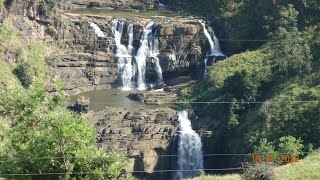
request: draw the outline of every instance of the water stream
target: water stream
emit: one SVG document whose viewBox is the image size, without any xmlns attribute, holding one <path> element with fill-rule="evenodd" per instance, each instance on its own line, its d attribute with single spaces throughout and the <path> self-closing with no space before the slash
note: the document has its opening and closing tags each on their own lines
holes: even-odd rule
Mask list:
<svg viewBox="0 0 320 180">
<path fill-rule="evenodd" d="M 106 37 L 105 33 L 102 31 L 98 25 L 92 22 L 90 22 L 89 25 L 89 27 L 93 29 L 97 36 L 98 37 Z"/>
<path fill-rule="evenodd" d="M 204 69 L 203 78 L 207 77 L 207 66 L 208 56 L 225 56 L 222 52 L 220 46 L 218 38 L 217 39 L 216 35 L 213 35 L 213 38 L 212 38 L 205 25 L 205 22 L 200 20 L 199 21 L 199 22 L 202 26 L 203 27 L 203 31 L 208 40 L 208 41 L 210 45 L 210 52 L 204 60 L 204 65 L 205 65 Z"/>
<path fill-rule="evenodd" d="M 138 49 L 136 54 L 134 54 L 133 39 L 133 23 L 127 24 L 128 42 L 127 46 L 121 43 L 121 39 L 123 34 L 123 29 L 125 26 L 124 22 L 120 22 L 120 21 L 116 19 L 111 21 L 114 36 L 114 40 L 117 48 L 116 53 L 119 78 L 119 85 L 120 89 L 125 90 L 129 90 L 136 89 L 141 90 L 145 90 L 149 87 L 146 83 L 146 78 L 147 62 L 153 63 L 157 76 L 157 82 L 152 83 L 159 84 L 163 84 L 163 78 L 162 71 L 158 57 L 159 53 L 159 45 L 158 36 L 155 29 L 155 25 L 153 21 L 149 22 L 144 29 L 141 36 L 140 41 L 140 45 Z"/>
<path fill-rule="evenodd" d="M 133 85 L 132 86 L 132 81 L 134 77 L 134 73 L 135 69 L 133 67 L 132 61 L 133 57 L 132 56 L 133 48 L 132 44 L 133 40 L 133 25 L 131 24 L 128 25 L 129 42 L 127 46 L 121 44 L 121 39 L 123 31 L 124 25 L 124 23 L 119 21 L 115 19 L 111 22 L 114 35 L 114 39 L 116 44 L 117 49 L 116 52 L 116 56 L 118 60 L 117 67 L 118 65 L 119 82 L 121 89 L 126 90 L 131 90 Z"/>
<path fill-rule="evenodd" d="M 191 122 L 188 118 L 188 114 L 187 110 L 183 110 L 185 111 L 180 111 L 178 114 L 178 119 L 180 123 L 180 126 L 181 130 L 178 135 L 179 135 L 178 149 L 177 158 L 177 170 L 183 170 L 181 171 L 174 172 L 173 179 L 177 180 L 190 178 L 194 177 L 197 173 L 197 170 L 202 169 L 203 169 L 203 163 L 202 144 L 201 139 L 197 133 L 192 129 Z"/>
</svg>

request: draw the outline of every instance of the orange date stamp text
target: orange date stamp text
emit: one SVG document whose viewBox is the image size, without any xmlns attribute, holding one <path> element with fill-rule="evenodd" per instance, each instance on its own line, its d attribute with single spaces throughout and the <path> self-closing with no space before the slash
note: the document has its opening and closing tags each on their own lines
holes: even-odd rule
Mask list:
<svg viewBox="0 0 320 180">
<path fill-rule="evenodd" d="M 252 154 L 251 159 L 252 157 L 252 162 L 258 163 L 265 162 L 270 163 L 268 162 L 276 163 L 274 162 L 285 163 L 294 163 L 299 162 L 299 155 L 289 154 L 281 154 L 277 156 L 276 154 Z"/>
</svg>

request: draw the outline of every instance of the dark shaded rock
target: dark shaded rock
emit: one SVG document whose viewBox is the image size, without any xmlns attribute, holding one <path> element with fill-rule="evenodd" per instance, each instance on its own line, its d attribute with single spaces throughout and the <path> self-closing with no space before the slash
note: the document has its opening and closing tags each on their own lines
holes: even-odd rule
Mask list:
<svg viewBox="0 0 320 180">
<path fill-rule="evenodd" d="M 71 110 L 78 113 L 87 113 L 89 111 L 90 99 L 91 98 L 87 98 L 83 96 L 79 96 L 76 101 L 76 102 L 74 106 L 67 107 Z"/>
</svg>

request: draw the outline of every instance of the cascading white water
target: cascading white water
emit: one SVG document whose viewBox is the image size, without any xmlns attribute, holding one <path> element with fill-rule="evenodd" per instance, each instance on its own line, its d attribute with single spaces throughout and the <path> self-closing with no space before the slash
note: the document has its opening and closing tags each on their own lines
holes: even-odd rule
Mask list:
<svg viewBox="0 0 320 180">
<path fill-rule="evenodd" d="M 162 71 L 159 60 L 157 57 L 153 57 L 154 61 L 153 59 L 154 62 L 153 62 L 155 65 L 155 69 L 157 73 L 157 84 L 162 84 L 163 82 L 163 78 Z"/>
<path fill-rule="evenodd" d="M 185 110 L 178 113 L 178 119 L 180 123 L 181 129 L 179 136 L 177 159 L 177 170 L 181 170 L 183 171 L 178 171 L 174 173 L 174 179 L 176 180 L 181 179 L 185 179 L 194 177 L 199 169 L 203 169 L 203 163 L 202 146 L 201 139 L 197 133 L 193 130 L 192 129 L 191 122 L 188 118 L 188 114 L 187 110 Z"/>
<path fill-rule="evenodd" d="M 209 56 L 225 56 L 221 51 L 218 38 L 214 35 L 213 38 L 212 38 L 207 29 L 205 25 L 205 22 L 200 20 L 199 21 L 203 28 L 204 33 L 208 40 L 210 45 L 210 52 Z"/>
<path fill-rule="evenodd" d="M 102 31 L 98 25 L 92 22 L 89 22 L 89 27 L 93 29 L 98 37 L 106 37 L 105 33 L 103 32 Z"/>
<path fill-rule="evenodd" d="M 209 56 L 225 56 L 222 52 L 220 47 L 218 38 L 214 35 L 213 38 L 213 40 L 207 29 L 204 21 L 199 20 L 199 21 L 203 28 L 204 33 L 208 40 L 210 45 L 210 52 Z M 203 78 L 205 78 L 207 75 L 207 63 L 208 59 L 207 56 L 204 60 L 204 63 L 205 65 Z"/>
<path fill-rule="evenodd" d="M 152 31 L 154 26 L 154 22 L 152 21 L 148 23 L 143 32 L 140 41 L 140 47 L 135 58 L 137 66 L 137 85 L 139 90 L 145 90 L 146 88 L 145 78 L 146 74 L 146 63 L 148 59 L 154 59 L 157 73 L 159 82 L 159 78 L 162 82 L 162 71 L 157 56 L 159 53 L 159 44 L 157 36 L 152 34 Z"/>
<path fill-rule="evenodd" d="M 221 50 L 219 41 L 217 37 L 216 36 L 215 34 L 213 37 L 215 46 L 213 52 L 210 53 L 216 56 L 225 56 L 222 52 Z"/>
<path fill-rule="evenodd" d="M 133 45 L 133 25 L 131 22 L 128 26 L 128 38 L 129 36 L 128 43 L 128 47 L 127 45 L 128 53 L 131 55 L 133 55 L 133 51 L 134 49 L 132 43 Z"/>
<path fill-rule="evenodd" d="M 121 37 L 123 32 L 124 24 L 123 22 L 119 22 L 119 21 L 115 19 L 116 20 L 112 20 L 112 28 L 114 35 L 114 39 L 116 43 L 117 50 L 116 51 L 116 55 L 118 59 L 118 63 L 117 64 L 118 68 L 118 72 L 120 76 L 121 89 L 126 90 L 131 90 L 133 85 L 132 86 L 132 82 L 135 72 L 134 74 L 135 70 L 132 64 L 133 55 L 132 57 L 133 49 L 132 43 L 133 41 L 133 25 L 131 24 L 128 25 L 128 30 L 129 38 L 127 48 L 125 45 L 121 44 Z"/>
<path fill-rule="evenodd" d="M 145 81 L 146 77 L 146 71 L 147 61 L 154 64 L 154 68 L 157 74 L 157 84 L 163 83 L 162 71 L 158 57 L 159 53 L 159 43 L 157 34 L 153 32 L 154 26 L 154 22 L 152 21 L 147 24 L 143 31 L 142 35 L 140 39 L 140 47 L 135 55 L 133 44 L 133 24 L 129 24 L 127 27 L 128 39 L 128 46 L 121 44 L 121 39 L 123 31 L 124 23 L 119 21 L 115 19 L 116 20 L 112 20 L 112 28 L 114 35 L 114 40 L 116 44 L 117 49 L 116 54 L 118 61 L 118 71 L 120 78 L 121 89 L 126 90 L 130 90 L 134 88 L 134 84 L 137 85 L 137 89 L 142 90 L 148 89 Z M 136 83 L 132 81 L 135 79 L 138 81 Z M 135 60 L 133 63 L 133 56 Z"/>
<path fill-rule="evenodd" d="M 215 47 L 214 41 L 212 39 L 205 25 L 205 22 L 200 20 L 199 21 L 199 22 L 202 26 L 203 27 L 203 31 L 209 42 L 210 46 L 210 55 L 214 55 L 213 54 Z"/>
<path fill-rule="evenodd" d="M 163 77 L 162 70 L 160 65 L 159 58 L 157 57 L 159 54 L 159 42 L 157 34 L 156 33 L 151 35 L 149 42 L 149 56 L 152 61 L 153 65 L 154 63 L 156 74 L 157 72 L 157 84 L 162 84 L 163 82 Z"/>
</svg>

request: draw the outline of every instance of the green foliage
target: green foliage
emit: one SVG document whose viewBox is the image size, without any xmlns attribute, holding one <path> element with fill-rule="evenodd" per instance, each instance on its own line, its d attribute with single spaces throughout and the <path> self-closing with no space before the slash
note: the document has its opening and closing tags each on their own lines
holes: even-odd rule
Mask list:
<svg viewBox="0 0 320 180">
<path fill-rule="evenodd" d="M 320 89 L 317 87 L 318 83 L 315 77 L 320 74 L 316 73 L 306 79 L 297 78 L 294 82 L 288 82 L 280 86 L 281 88 L 274 90 L 278 93 L 274 97 L 270 98 L 270 103 L 266 102 L 259 110 L 260 116 L 258 117 L 264 121 L 258 121 L 255 123 L 262 123 L 261 126 L 267 127 L 263 130 L 250 128 L 250 131 L 259 131 L 266 137 L 276 140 L 281 137 L 289 135 L 303 139 L 305 144 L 311 143 L 318 147 L 320 146 L 320 142 L 318 138 L 320 130 L 319 121 L 320 114 L 319 109 L 320 105 L 319 102 L 298 102 L 301 101 L 312 101 L 320 99 Z M 290 102 L 292 101 L 299 101 L 297 102 Z"/>
<path fill-rule="evenodd" d="M 237 100 L 235 99 L 233 99 L 233 103 L 229 106 L 231 106 L 229 112 L 230 110 L 229 115 L 228 126 L 229 128 L 233 128 L 239 125 L 239 121 L 238 120 L 239 116 L 237 115 L 235 111 L 239 109 L 239 103 L 238 105 L 235 101 Z"/>
<path fill-rule="evenodd" d="M 44 12 L 48 12 L 51 13 L 57 6 L 60 1 L 61 0 L 34 0 L 37 5 L 39 6 L 40 10 Z"/>
<path fill-rule="evenodd" d="M 196 177 L 201 177 L 205 176 L 205 171 L 202 170 L 198 170 L 196 173 Z"/>
<path fill-rule="evenodd" d="M 270 54 L 262 50 L 257 51 L 250 51 L 235 55 L 229 58 L 224 61 L 220 61 L 212 66 L 209 72 L 209 81 L 213 87 L 221 87 L 226 79 L 231 76 L 234 76 L 237 72 L 240 73 L 245 71 L 247 75 L 251 75 L 260 80 L 268 80 L 271 76 L 272 73 L 271 68 Z"/>
<path fill-rule="evenodd" d="M 285 72 L 287 77 L 290 72 L 296 73 L 302 71 L 302 69 L 306 69 L 309 73 L 311 70 L 311 61 L 312 57 L 310 48 L 302 34 L 298 29 L 297 24 L 297 20 L 299 12 L 295 10 L 293 5 L 289 4 L 289 7 L 282 7 L 280 11 L 280 17 L 278 23 L 279 27 L 272 34 L 272 39 L 277 42 L 271 43 L 272 52 L 274 52 L 273 59 L 274 63 L 281 72 Z"/>
<path fill-rule="evenodd" d="M 210 70 L 208 79 L 192 87 L 189 87 L 181 91 L 181 101 L 204 101 L 235 102 L 229 106 L 228 104 L 198 104 L 192 107 L 196 110 L 212 115 L 212 117 L 221 119 L 226 127 L 231 128 L 238 126 L 240 123 L 239 118 L 242 112 L 248 107 L 248 103 L 238 103 L 236 102 L 251 101 L 255 101 L 261 97 L 262 86 L 270 81 L 272 72 L 269 58 L 269 54 L 262 50 L 256 51 L 247 52 L 230 57 L 224 61 L 220 61 L 213 65 Z"/>
<path fill-rule="evenodd" d="M 15 88 L 21 88 L 21 86 L 19 81 L 14 75 L 11 70 L 10 66 L 5 62 L 2 60 L 0 60 L 0 92 L 1 92 L 8 89 Z"/>
<path fill-rule="evenodd" d="M 275 150 L 275 147 L 274 142 L 267 142 L 269 141 L 265 138 L 263 138 L 259 141 L 259 145 L 258 146 L 254 146 L 254 151 L 252 151 L 256 154 L 274 154 Z"/>
<path fill-rule="evenodd" d="M 46 77 L 48 72 L 47 65 L 45 61 L 45 57 L 46 47 L 44 44 L 40 43 L 32 43 L 27 46 L 21 49 L 20 50 L 18 54 L 18 65 L 14 72 L 25 88 L 28 88 L 36 78 L 39 81 L 44 81 Z"/>
<path fill-rule="evenodd" d="M 295 137 L 289 136 L 284 136 L 279 139 L 279 147 L 278 151 L 282 153 L 291 154 L 296 154 L 294 155 L 301 154 L 302 154 L 302 148 L 304 147 L 302 143 L 303 141 L 300 139 L 296 139 Z"/>
<path fill-rule="evenodd" d="M 1 126 L 0 132 L 0 138 L 3 139 L 0 152 L 0 174 L 21 173 L 58 173 L 57 175 L 47 176 L 45 178 L 64 179 L 69 179 L 73 178 L 80 179 L 113 179 L 120 175 L 120 170 L 126 165 L 126 160 L 115 153 L 108 155 L 95 147 L 95 130 L 88 120 L 61 107 L 65 103 L 66 95 L 59 91 L 59 86 L 55 87 L 56 92 L 51 94 L 47 94 L 42 86 L 36 82 L 29 90 L 25 91 L 14 89 L 1 94 L 0 99 L 0 116 L 3 121 L 7 122 L 5 127 Z M 80 172 L 89 172 L 84 174 L 76 174 Z M 22 175 L 20 179 L 26 179 Z M 7 178 L 12 179 L 9 175 Z"/>
<path fill-rule="evenodd" d="M 0 29 L 0 51 L 1 55 L 5 54 L 14 53 L 21 47 L 21 44 L 18 39 L 16 35 L 17 33 L 15 29 L 10 22 L 6 21 L 5 21 L 1 24 Z"/>
</svg>

